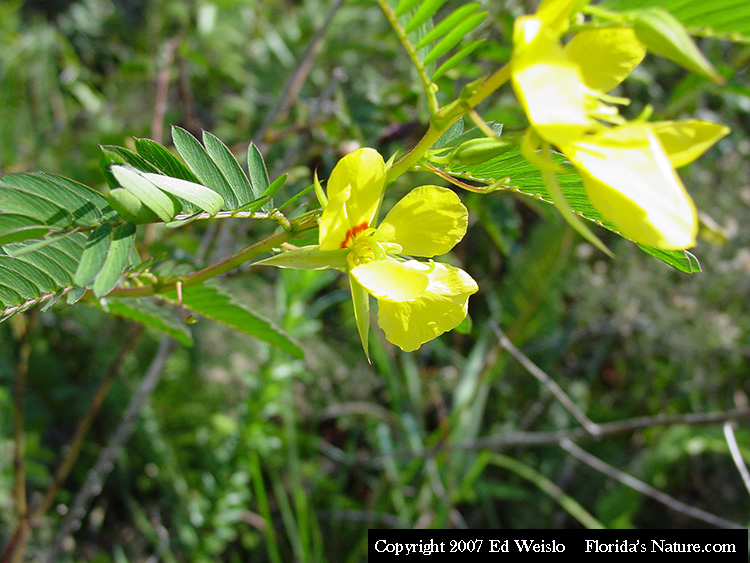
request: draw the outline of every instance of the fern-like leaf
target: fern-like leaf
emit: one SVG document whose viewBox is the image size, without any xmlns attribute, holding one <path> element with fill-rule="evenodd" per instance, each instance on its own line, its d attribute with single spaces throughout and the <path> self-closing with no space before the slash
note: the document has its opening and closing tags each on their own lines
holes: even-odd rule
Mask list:
<svg viewBox="0 0 750 563">
<path fill-rule="evenodd" d="M 443 17 L 441 21 L 433 22 L 446 0 L 401 0 L 393 10 L 387 0 L 377 0 L 380 6 L 403 45 L 416 69 L 423 86 L 432 120 L 438 119 L 439 106 L 435 93 L 434 81 L 457 66 L 484 41 L 479 40 L 462 43 L 466 37 L 471 35 L 487 17 L 487 11 L 479 11 L 479 4 L 471 3 L 459 7 Z M 435 63 L 443 57 L 456 50 L 453 55 L 446 60 L 435 70 Z"/>
<path fill-rule="evenodd" d="M 455 162 L 448 164 L 441 161 L 433 161 L 433 168 L 447 178 L 454 178 L 464 182 L 471 182 L 492 186 L 494 190 L 511 191 L 547 203 L 553 202 L 538 168 L 528 162 L 521 154 L 520 149 L 516 148 L 479 164 L 468 165 Z M 579 216 L 611 231 L 620 234 L 616 227 L 604 218 L 591 203 L 582 184 L 580 177 L 563 155 L 555 153 L 552 156 L 558 171 L 556 177 L 559 185 L 571 209 Z M 696 256 L 685 250 L 661 250 L 638 245 L 643 251 L 686 273 L 694 273 L 701 270 Z M 476 137 L 479 133 L 479 129 L 472 129 L 449 140 L 443 140 L 442 148 L 457 146 L 463 141 Z"/>
<path fill-rule="evenodd" d="M 420 2 L 402 1 L 396 6 L 395 15 L 398 19 L 390 22 L 402 28 L 397 30 L 402 40 L 409 43 L 405 45 L 408 52 L 417 54 L 415 63 L 420 71 L 424 71 L 433 81 L 458 64 L 479 46 L 483 41 L 479 40 L 465 44 L 454 55 L 439 68 L 440 72 L 429 73 L 428 68 L 439 59 L 458 47 L 464 39 L 480 26 L 487 16 L 487 11 L 480 11 L 479 3 L 470 3 L 456 8 L 438 22 L 433 21 L 446 0 L 424 0 Z"/>
</svg>

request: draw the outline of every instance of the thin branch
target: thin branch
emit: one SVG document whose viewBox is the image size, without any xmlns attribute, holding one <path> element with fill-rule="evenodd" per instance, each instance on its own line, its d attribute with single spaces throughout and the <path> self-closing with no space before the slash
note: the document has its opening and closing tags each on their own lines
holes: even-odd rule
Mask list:
<svg viewBox="0 0 750 563">
<path fill-rule="evenodd" d="M 566 438 L 560 441 L 560 446 L 576 458 L 600 472 L 676 511 L 683 514 L 720 528 L 739 529 L 744 529 L 744 527 L 702 510 L 688 505 L 618 469 L 610 465 L 582 449 L 570 440 Z"/>
<path fill-rule="evenodd" d="M 591 435 L 596 436 L 600 435 L 600 427 L 589 419 L 575 404 L 559 385 L 547 374 L 537 366 L 513 344 L 494 321 L 490 325 L 493 331 L 496 335 L 501 346 L 507 351 L 533 376 L 549 390 L 555 397 L 571 414 Z"/>
<path fill-rule="evenodd" d="M 724 425 L 724 432 L 732 458 L 740 474 L 746 488 L 750 493 L 750 471 L 745 463 L 739 448 L 734 432 L 734 425 L 730 422 L 726 422 Z"/>
<path fill-rule="evenodd" d="M 53 482 L 48 489 L 43 500 L 36 509 L 32 512 L 31 521 L 32 526 L 47 512 L 68 476 L 80 452 L 87 434 L 126 358 L 134 349 L 144 331 L 144 324 L 132 323 L 124 337 L 123 345 L 118 354 L 109 365 L 102 380 L 77 428 L 67 453 L 56 473 Z"/>
<path fill-rule="evenodd" d="M 345 0 L 336 0 L 329 9 L 323 23 L 312 38 L 300 60 L 284 86 L 282 93 L 273 108 L 267 112 L 266 117 L 255 136 L 259 149 L 264 152 L 266 135 L 271 126 L 278 120 L 283 119 L 298 96 L 305 81 L 311 70 L 314 59 L 321 51 L 324 38 L 336 14 L 343 4 Z"/>
<path fill-rule="evenodd" d="M 422 83 L 423 89 L 427 98 L 427 103 L 431 122 L 438 118 L 439 106 L 435 90 L 431 79 L 426 70 L 424 65 L 404 28 L 399 21 L 390 5 L 384 0 L 377 0 L 383 12 L 407 53 Z"/>
<path fill-rule="evenodd" d="M 24 416 L 25 396 L 31 350 L 31 338 L 39 312 L 38 308 L 32 308 L 24 318 L 18 319 L 21 324 L 18 340 L 19 353 L 16 365 L 16 374 L 13 397 L 14 411 L 13 415 L 14 427 L 13 431 L 14 451 L 14 493 L 16 513 L 18 524 L 17 528 L 3 552 L 1 562 L 9 561 L 14 563 L 22 560 L 30 533 L 26 492 Z"/>
<path fill-rule="evenodd" d="M 598 424 L 599 438 L 638 430 L 660 426 L 683 425 L 696 426 L 716 424 L 728 421 L 738 421 L 750 419 L 750 408 L 712 413 L 693 413 L 681 415 L 660 415 L 652 417 L 640 417 L 607 423 Z M 482 438 L 469 443 L 458 444 L 457 446 L 465 449 L 502 448 L 514 446 L 540 446 L 557 444 L 564 439 L 576 440 L 590 436 L 587 431 L 580 427 L 552 432 L 513 432 Z"/>
<path fill-rule="evenodd" d="M 164 336 L 160 342 L 155 356 L 148 368 L 138 388 L 132 397 L 119 424 L 105 449 L 101 451 L 95 464 L 89 472 L 83 485 L 76 495 L 67 514 L 43 560 L 52 563 L 56 563 L 59 559 L 59 553 L 65 538 L 80 527 L 81 522 L 91 501 L 101 492 L 104 481 L 114 467 L 114 460 L 119 454 L 126 441 L 130 438 L 140 413 L 160 379 L 167 360 L 174 346 L 174 341 Z"/>
<path fill-rule="evenodd" d="M 193 273 L 184 276 L 180 279 L 159 282 L 147 285 L 115 288 L 107 295 L 114 298 L 133 297 L 144 297 L 170 290 L 175 287 L 178 281 L 185 287 L 201 283 L 231 270 L 264 253 L 269 251 L 294 238 L 305 231 L 315 228 L 317 221 L 315 216 L 309 216 L 301 220 L 296 220 L 291 223 L 290 230 L 285 230 L 253 244 L 222 260 Z M 93 295 L 88 292 L 87 295 Z"/>
<path fill-rule="evenodd" d="M 164 116 L 166 112 L 171 68 L 174 61 L 175 52 L 180 40 L 178 37 L 173 37 L 166 43 L 159 71 L 156 78 L 156 91 L 151 129 L 151 135 L 152 139 L 159 143 L 163 143 L 163 138 Z"/>
<path fill-rule="evenodd" d="M 19 520 L 27 518 L 27 511 L 25 477 L 25 445 L 24 422 L 25 393 L 28 374 L 31 345 L 30 340 L 38 313 L 38 309 L 31 309 L 25 317 L 19 340 L 19 353 L 17 363 L 13 398 L 14 403 L 14 494 L 16 505 L 16 514 Z"/>
<path fill-rule="evenodd" d="M 583 428 L 578 427 L 569 429 L 549 432 L 526 432 L 522 431 L 508 432 L 468 441 L 449 444 L 442 444 L 425 450 L 422 456 L 433 455 L 443 451 L 455 451 L 500 450 L 512 447 L 533 447 L 557 445 L 563 440 L 577 440 L 591 437 L 590 433 Z M 750 407 L 730 411 L 710 413 L 696 413 L 668 416 L 641 417 L 600 424 L 598 438 L 654 427 L 677 425 L 699 426 L 716 424 L 728 421 L 750 420 Z M 373 456 L 366 454 L 351 456 L 340 450 L 331 449 L 326 446 L 320 448 L 323 453 L 338 462 L 380 468 L 384 465 L 385 456 Z M 402 458 L 415 457 L 411 448 L 401 448 L 390 453 L 393 457 Z M 371 414 L 359 410 L 359 414 Z M 341 416 L 349 413 L 342 411 Z"/>
<path fill-rule="evenodd" d="M 498 89 L 510 79 L 511 72 L 510 65 L 506 64 L 488 78 L 479 86 L 474 94 L 466 100 L 458 100 L 441 108 L 439 118 L 431 123 L 429 129 L 415 147 L 395 163 L 388 172 L 386 182 L 391 182 L 417 164 L 425 154 L 451 125 L 471 109 L 475 107 Z"/>
</svg>

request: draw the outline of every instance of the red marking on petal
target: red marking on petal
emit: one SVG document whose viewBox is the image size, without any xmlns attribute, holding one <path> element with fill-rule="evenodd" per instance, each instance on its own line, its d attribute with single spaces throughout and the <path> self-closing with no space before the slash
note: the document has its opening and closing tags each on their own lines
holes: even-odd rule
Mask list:
<svg viewBox="0 0 750 563">
<path fill-rule="evenodd" d="M 340 248 L 347 248 L 355 237 L 367 229 L 369 226 L 368 222 L 365 221 L 360 224 L 353 227 L 346 232 L 345 240 L 341 243 Z"/>
</svg>

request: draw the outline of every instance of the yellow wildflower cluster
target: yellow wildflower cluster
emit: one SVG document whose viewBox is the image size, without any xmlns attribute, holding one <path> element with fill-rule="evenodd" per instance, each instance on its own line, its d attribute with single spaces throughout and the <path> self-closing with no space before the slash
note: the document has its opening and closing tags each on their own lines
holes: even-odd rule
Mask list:
<svg viewBox="0 0 750 563">
<path fill-rule="evenodd" d="M 698 226 L 696 209 L 674 169 L 692 161 L 729 131 L 725 126 L 698 120 L 648 122 L 644 120 L 624 121 L 613 103 L 628 103 L 627 99 L 611 97 L 605 94 L 628 76 L 644 57 L 646 49 L 631 27 L 608 27 L 581 31 L 563 46 L 561 39 L 569 31 L 569 22 L 581 5 L 581 0 L 544 0 L 535 15 L 517 18 L 514 28 L 512 66 L 512 84 L 533 128 L 524 143 L 525 154 L 532 160 L 537 149 L 544 143 L 552 145 L 565 154 L 580 173 L 590 201 L 627 238 L 646 245 L 666 249 L 682 249 L 694 245 Z"/>
</svg>

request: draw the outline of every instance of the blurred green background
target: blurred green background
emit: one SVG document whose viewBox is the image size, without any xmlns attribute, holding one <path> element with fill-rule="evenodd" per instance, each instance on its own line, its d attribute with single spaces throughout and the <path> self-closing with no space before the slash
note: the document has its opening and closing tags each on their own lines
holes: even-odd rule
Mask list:
<svg viewBox="0 0 750 563">
<path fill-rule="evenodd" d="M 669 508 L 586 465 L 547 433 L 578 427 L 567 411 L 501 346 L 495 326 L 563 388 L 592 421 L 604 423 L 649 416 L 746 410 L 750 370 L 750 140 L 749 46 L 705 40 L 700 47 L 729 80 L 723 88 L 687 74 L 673 64 L 649 56 L 623 90 L 635 103 L 625 111 L 632 118 L 649 102 L 658 118 L 695 117 L 727 123 L 733 133 L 681 174 L 710 228 L 694 250 L 704 272 L 681 274 L 606 231 L 596 231 L 618 256 L 612 261 L 573 234 L 551 206 L 505 193 L 460 194 L 471 213 L 469 234 L 449 258 L 477 279 L 481 292 L 470 300 L 471 324 L 405 355 L 374 332 L 370 366 L 359 345 L 346 280 L 334 272 L 246 269 L 224 277 L 222 283 L 252 309 L 267 316 L 301 343 L 307 355 L 303 361 L 205 319 L 189 327 L 196 346 L 173 348 L 155 390 L 75 534 L 56 537 L 72 503 L 114 431 L 157 350 L 160 334 L 147 329 L 124 359 L 117 359 L 133 327 L 93 306 L 57 307 L 40 315 L 32 339 L 25 403 L 28 499 L 38 504 L 104 374 L 117 362 L 120 371 L 73 470 L 53 506 L 33 531 L 27 559 L 36 561 L 53 544 L 60 550 L 60 561 L 125 562 L 365 561 L 368 527 L 576 528 L 597 523 L 607 527 L 706 528 L 707 522 Z M 291 173 L 279 202 L 309 185 L 314 169 L 325 179 L 338 158 L 356 146 L 374 146 L 386 156 L 417 141 L 427 119 L 418 79 L 376 3 L 364 1 L 136 0 L 5 1 L 0 4 L 0 173 L 44 170 L 103 189 L 98 144 L 132 146 L 134 136 L 169 143 L 169 124 L 213 132 L 240 155 L 252 139 L 263 147 L 271 177 Z M 682 502 L 742 527 L 750 522 L 750 498 L 730 454 L 721 424 L 655 424 L 576 442 L 589 453 Z M 205 225 L 143 233 L 141 254 L 195 267 L 225 256 L 267 232 L 266 226 L 236 221 L 232 237 Z M 19 317 L 0 325 L 0 543 L 6 544 L 17 524 L 13 496 L 12 394 L 18 354 Z M 491 14 L 481 33 L 490 40 L 467 61 L 439 81 L 444 102 L 456 96 L 463 85 L 506 62 L 512 18 L 535 8 L 534 1 L 483 2 Z M 508 131 L 526 126 L 507 86 L 480 107 L 483 118 L 502 121 Z M 388 189 L 386 208 L 412 187 L 438 178 L 409 173 Z M 750 431 L 742 422 L 734 429 L 743 455 L 750 460 Z M 287 98 L 284 87 L 291 75 L 305 78 Z M 313 41 L 308 74 L 298 66 Z"/>
</svg>

